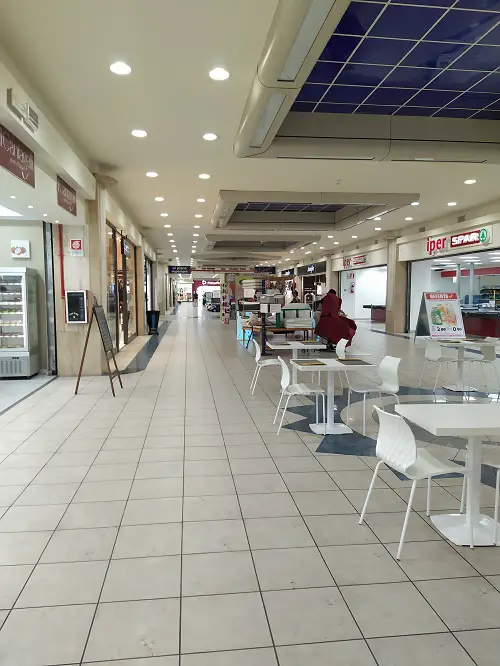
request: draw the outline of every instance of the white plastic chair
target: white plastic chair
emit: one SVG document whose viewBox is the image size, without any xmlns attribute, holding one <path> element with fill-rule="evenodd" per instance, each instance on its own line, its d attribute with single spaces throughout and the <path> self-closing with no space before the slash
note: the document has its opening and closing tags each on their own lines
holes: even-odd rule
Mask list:
<svg viewBox="0 0 500 666">
<path fill-rule="evenodd" d="M 426 367 L 429 362 L 438 364 L 438 369 L 434 386 L 434 391 L 436 389 L 441 369 L 443 363 L 458 363 L 458 355 L 449 355 L 443 354 L 443 347 L 435 340 L 426 340 L 425 354 L 425 358 L 418 386 L 420 388 Z"/>
<path fill-rule="evenodd" d="M 468 358 L 471 369 L 473 363 L 480 363 L 485 383 L 486 385 L 485 365 L 488 365 L 492 367 L 494 371 L 497 383 L 498 392 L 500 393 L 500 380 L 496 364 L 496 347 L 490 344 L 488 345 L 480 345 L 480 354 L 472 355 Z"/>
<path fill-rule="evenodd" d="M 348 393 L 347 416 L 348 421 L 351 401 L 351 392 L 363 394 L 363 425 L 362 434 L 366 435 L 366 398 L 369 393 L 378 393 L 381 400 L 382 394 L 393 395 L 399 404 L 399 396 L 398 398 L 399 386 L 398 369 L 401 359 L 395 357 L 387 356 L 382 359 L 377 369 L 377 372 L 380 382 L 368 382 L 365 384 L 353 384 L 351 379 L 348 380 L 349 389 Z"/>
<path fill-rule="evenodd" d="M 323 410 L 324 433 L 326 437 L 326 408 L 325 398 L 326 392 L 319 385 L 298 383 L 299 384 L 290 384 L 290 371 L 284 360 L 278 356 L 278 361 L 281 365 L 282 370 L 281 383 L 281 393 L 275 416 L 273 423 L 276 422 L 283 398 L 287 398 L 286 399 L 277 434 L 279 434 L 283 423 L 284 418 L 290 399 L 294 396 L 309 396 L 314 395 L 316 398 L 316 423 L 319 419 L 318 408 L 318 396 L 322 396 Z"/>
<path fill-rule="evenodd" d="M 426 513 L 430 516 L 431 502 L 431 479 L 436 476 L 452 473 L 467 474 L 468 470 L 463 466 L 451 461 L 442 461 L 435 457 L 425 449 L 417 448 L 415 438 L 410 428 L 404 419 L 398 415 L 389 414 L 375 406 L 378 414 L 380 426 L 377 439 L 376 450 L 376 455 L 379 459 L 374 471 L 359 521 L 360 526 L 363 522 L 369 501 L 378 473 L 380 466 L 384 463 L 394 470 L 406 476 L 412 483 L 408 504 L 397 553 L 396 559 L 400 559 L 417 484 L 419 480 L 427 479 L 427 502 Z"/>
<path fill-rule="evenodd" d="M 265 359 L 261 359 L 261 350 L 260 346 L 254 338 L 253 341 L 255 348 L 255 359 L 256 365 L 253 377 L 250 386 L 251 393 L 254 394 L 255 389 L 260 371 L 263 367 L 274 366 L 279 365 L 279 361 L 274 358 Z"/>
</svg>

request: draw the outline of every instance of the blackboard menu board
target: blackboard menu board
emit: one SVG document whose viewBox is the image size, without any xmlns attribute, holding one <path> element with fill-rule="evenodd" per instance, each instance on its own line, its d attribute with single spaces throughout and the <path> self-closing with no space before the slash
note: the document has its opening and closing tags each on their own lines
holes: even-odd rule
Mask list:
<svg viewBox="0 0 500 666">
<path fill-rule="evenodd" d="M 108 352 L 113 350 L 113 344 L 110 333 L 105 313 L 102 305 L 97 305 L 93 307 L 94 315 L 97 321 L 103 345 L 104 351 Z"/>
</svg>

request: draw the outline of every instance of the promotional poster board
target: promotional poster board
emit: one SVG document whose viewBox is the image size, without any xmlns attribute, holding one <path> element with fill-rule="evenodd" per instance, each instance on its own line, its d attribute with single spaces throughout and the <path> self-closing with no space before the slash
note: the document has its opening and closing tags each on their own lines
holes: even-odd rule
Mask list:
<svg viewBox="0 0 500 666">
<path fill-rule="evenodd" d="M 423 292 L 422 299 L 415 334 L 416 337 L 425 336 L 442 339 L 461 339 L 465 338 L 465 332 L 460 304 L 457 294 L 448 292 Z"/>
</svg>

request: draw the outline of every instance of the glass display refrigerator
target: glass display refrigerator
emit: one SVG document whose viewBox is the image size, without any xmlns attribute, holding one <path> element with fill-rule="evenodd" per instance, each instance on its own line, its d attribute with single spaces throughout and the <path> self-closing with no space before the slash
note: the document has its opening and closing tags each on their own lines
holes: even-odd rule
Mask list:
<svg viewBox="0 0 500 666">
<path fill-rule="evenodd" d="M 40 362 L 37 309 L 37 274 L 34 269 L 24 268 L 0 268 L 0 377 L 29 377 L 37 373 L 40 368 Z"/>
</svg>

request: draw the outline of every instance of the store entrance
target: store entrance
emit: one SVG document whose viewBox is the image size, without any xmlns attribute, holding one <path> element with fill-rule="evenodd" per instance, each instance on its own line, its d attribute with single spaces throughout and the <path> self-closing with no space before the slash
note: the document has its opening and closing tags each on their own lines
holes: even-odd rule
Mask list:
<svg viewBox="0 0 500 666">
<path fill-rule="evenodd" d="M 387 265 L 354 270 L 352 269 L 342 271 L 340 275 L 340 296 L 342 300 L 342 309 L 348 317 L 358 320 L 367 320 L 381 325 L 385 324 L 386 312 Z"/>
<path fill-rule="evenodd" d="M 121 236 L 114 228 L 108 225 L 107 234 L 107 315 L 110 332 L 116 351 L 121 348 L 137 335 L 137 301 L 135 255 L 135 247 Z"/>
</svg>

